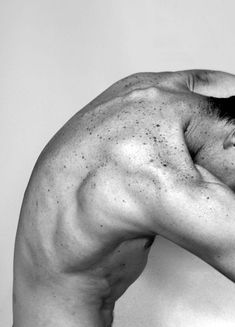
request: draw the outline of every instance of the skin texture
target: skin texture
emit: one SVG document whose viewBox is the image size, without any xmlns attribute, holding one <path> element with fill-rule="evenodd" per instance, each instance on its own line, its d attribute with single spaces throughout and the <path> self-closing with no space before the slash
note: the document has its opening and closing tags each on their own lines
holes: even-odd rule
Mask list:
<svg viewBox="0 0 235 327">
<path fill-rule="evenodd" d="M 233 191 L 235 187 L 235 152 L 232 138 L 234 126 L 204 115 L 202 109 L 208 106 L 210 98 L 206 96 L 227 97 L 235 94 L 235 79 L 232 75 L 220 72 L 186 71 L 173 73 L 141 73 L 130 76 L 116 83 L 72 117 L 53 138 L 42 152 L 35 166 L 24 196 L 16 239 L 14 265 L 14 327 L 65 327 L 106 327 L 111 326 L 115 302 L 138 277 L 145 267 L 150 248 L 156 236 L 160 235 L 182 246 L 212 265 L 230 279 L 235 280 L 235 222 L 234 218 L 235 198 Z"/>
</svg>

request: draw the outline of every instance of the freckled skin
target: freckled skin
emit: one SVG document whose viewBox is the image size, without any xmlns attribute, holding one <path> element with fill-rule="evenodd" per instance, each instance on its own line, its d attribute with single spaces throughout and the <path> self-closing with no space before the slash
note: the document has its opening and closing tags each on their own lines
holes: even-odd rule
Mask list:
<svg viewBox="0 0 235 327">
<path fill-rule="evenodd" d="M 195 153 L 200 143 L 207 144 L 202 135 L 209 139 L 212 134 L 207 135 L 198 126 L 202 126 L 197 121 L 201 108 L 208 105 L 207 98 L 191 92 L 182 73 L 140 73 L 128 77 L 114 84 L 69 120 L 47 145 L 37 161 L 24 196 L 16 239 L 14 267 L 14 327 L 74 327 L 111 326 L 115 302 L 138 277 L 146 265 L 148 254 L 155 237 L 159 234 L 179 244 L 202 258 L 233 280 L 233 271 L 228 271 L 206 253 L 207 241 L 220 240 L 220 234 L 214 237 L 210 226 L 196 216 L 213 217 L 217 215 L 214 208 L 218 209 L 220 216 L 225 216 L 224 209 L 213 198 L 214 194 L 208 186 L 192 191 L 192 185 L 201 185 L 203 178 L 212 183 L 219 181 L 204 170 L 196 169 L 190 153 Z M 217 173 L 221 183 L 233 184 L 231 166 L 227 163 L 223 169 L 218 152 L 216 165 L 209 159 L 213 154 L 209 147 L 206 153 L 204 145 L 202 152 L 198 152 L 194 161 Z M 227 187 L 224 192 L 220 191 L 219 198 L 226 198 L 230 204 L 233 198 Z M 233 161 L 231 151 L 226 162 Z M 225 227 L 223 236 L 230 236 Z M 194 193 L 198 202 L 192 202 Z M 230 210 L 226 215 L 231 216 Z"/>
</svg>

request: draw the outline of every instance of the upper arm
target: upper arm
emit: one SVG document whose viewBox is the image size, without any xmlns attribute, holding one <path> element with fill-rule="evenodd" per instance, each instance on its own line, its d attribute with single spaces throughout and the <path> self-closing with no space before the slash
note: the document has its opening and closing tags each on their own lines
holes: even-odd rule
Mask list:
<svg viewBox="0 0 235 327">
<path fill-rule="evenodd" d="M 186 185 L 178 182 L 170 189 L 166 198 L 165 214 L 161 219 L 161 234 L 167 238 L 195 254 L 234 281 L 235 281 L 235 195 L 228 187 L 222 184 L 212 176 L 211 181 L 207 182 L 202 178 Z M 207 172 L 208 176 L 211 173 Z M 170 183 L 167 180 L 166 184 Z"/>
<path fill-rule="evenodd" d="M 202 259 L 233 280 L 235 279 L 235 196 L 232 191 L 208 172 L 206 179 L 194 165 L 187 165 L 183 168 L 172 165 L 156 167 L 147 162 L 141 164 L 138 169 L 131 170 L 127 165 L 118 177 L 105 175 L 108 180 L 105 196 L 105 208 L 109 208 L 110 216 L 114 217 L 115 223 L 125 229 L 145 234 L 158 234 L 181 246 Z"/>
<path fill-rule="evenodd" d="M 199 176 L 189 183 L 182 174 L 180 178 L 176 175 L 182 173 L 171 171 L 165 172 L 161 171 L 162 176 L 158 173 L 157 179 L 158 189 L 155 194 L 148 203 L 146 210 L 147 222 L 151 224 L 151 228 L 157 233 L 181 246 L 202 259 L 230 278 L 235 282 L 235 196 L 233 192 L 224 185 L 216 182 L 206 182 Z"/>
</svg>

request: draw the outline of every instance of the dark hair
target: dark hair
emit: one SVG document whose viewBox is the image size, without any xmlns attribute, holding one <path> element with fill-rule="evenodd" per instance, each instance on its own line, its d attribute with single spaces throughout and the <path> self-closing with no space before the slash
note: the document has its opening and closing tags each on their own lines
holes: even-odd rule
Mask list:
<svg viewBox="0 0 235 327">
<path fill-rule="evenodd" d="M 209 97 L 207 112 L 210 116 L 213 116 L 218 119 L 224 121 L 228 124 L 235 124 L 235 96 L 230 96 L 232 97 L 225 98 L 221 98 Z"/>
</svg>

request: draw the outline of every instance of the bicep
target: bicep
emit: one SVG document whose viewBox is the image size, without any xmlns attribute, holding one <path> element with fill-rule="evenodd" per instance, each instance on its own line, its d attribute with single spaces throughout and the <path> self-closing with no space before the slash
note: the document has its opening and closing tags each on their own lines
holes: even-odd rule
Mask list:
<svg viewBox="0 0 235 327">
<path fill-rule="evenodd" d="M 182 179 L 183 177 L 179 177 L 180 173 L 158 170 L 157 175 L 153 176 L 148 172 L 145 176 L 144 172 L 131 188 L 131 197 L 135 199 L 132 202 L 137 204 L 141 209 L 141 215 L 131 217 L 133 221 L 142 231 L 160 235 L 175 243 L 196 255 L 214 267 L 229 278 L 235 282 L 235 195 L 228 187 L 216 181 L 205 182 L 199 173 L 192 183 Z M 131 185 L 130 181 L 127 177 L 126 181 Z M 130 219 L 129 215 L 126 219 Z"/>
<path fill-rule="evenodd" d="M 205 182 L 197 169 L 191 169 L 188 173 L 167 168 L 151 169 L 148 164 L 137 171 L 124 174 L 121 170 L 117 175 L 113 171 L 111 177 L 107 172 L 98 187 L 103 190 L 99 191 L 98 203 L 102 203 L 102 212 L 110 229 L 122 235 L 160 235 L 186 249 L 214 267 L 229 278 L 235 281 L 235 195 L 228 187 L 216 181 Z"/>
<path fill-rule="evenodd" d="M 153 206 L 156 213 L 156 222 L 154 226 L 157 230 L 159 234 L 184 248 L 202 259 L 217 269 L 229 278 L 235 281 L 235 209 L 235 197 L 232 191 L 222 185 L 214 183 L 203 183 L 184 184 L 180 183 L 176 184 L 170 188 L 162 196 L 162 210 L 161 215 L 158 215 L 157 205 Z"/>
</svg>

